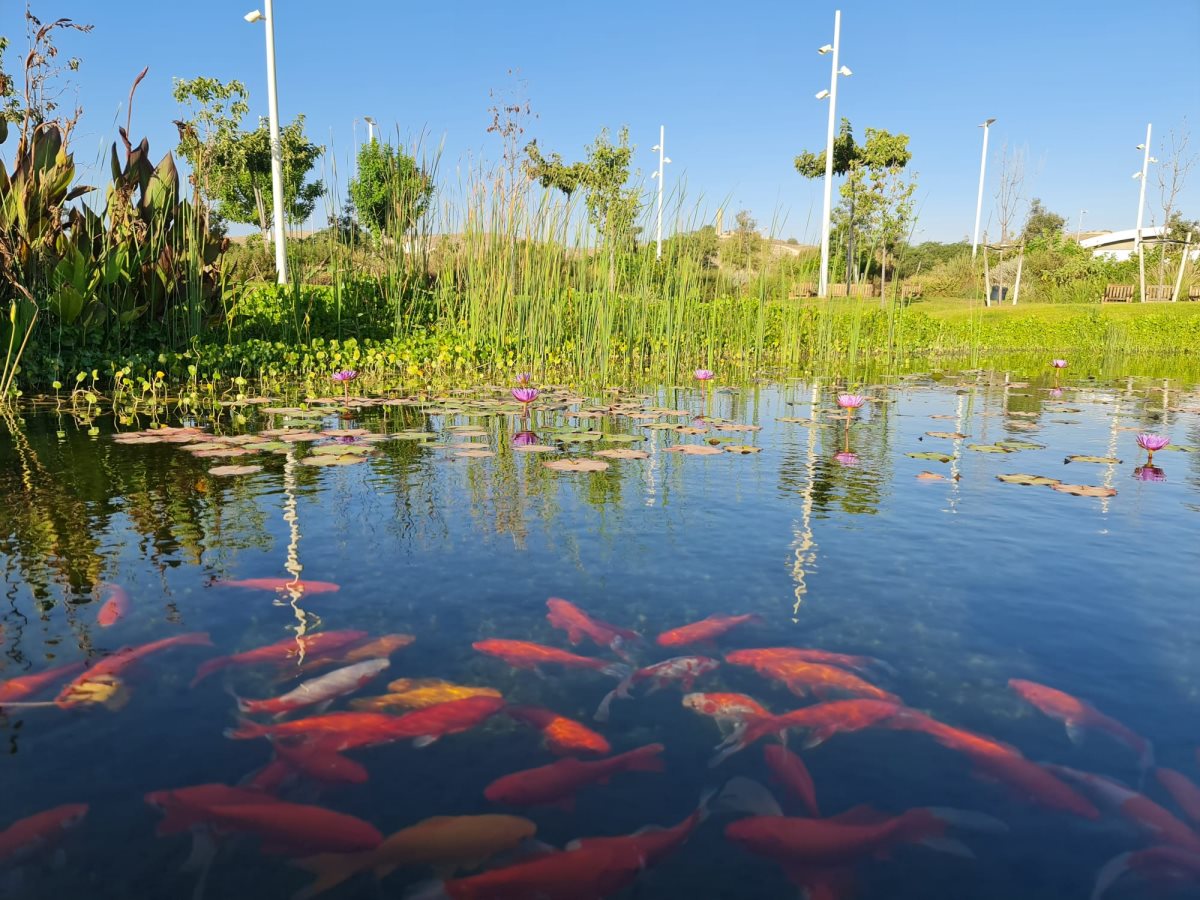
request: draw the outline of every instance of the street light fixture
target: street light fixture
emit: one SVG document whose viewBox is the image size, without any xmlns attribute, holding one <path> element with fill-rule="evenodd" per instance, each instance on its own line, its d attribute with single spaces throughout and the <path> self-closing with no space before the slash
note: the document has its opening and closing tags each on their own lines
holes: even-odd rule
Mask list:
<svg viewBox="0 0 1200 900">
<path fill-rule="evenodd" d="M 1134 251 L 1140 255 L 1141 251 L 1143 220 L 1147 177 L 1149 163 L 1157 161 L 1150 154 L 1152 123 L 1147 126 L 1145 142 L 1137 145 L 1136 149 L 1144 151 L 1143 165 L 1140 171 L 1131 176 L 1136 179 L 1141 179 Z"/>
<path fill-rule="evenodd" d="M 657 179 L 657 226 L 656 249 L 656 259 L 661 259 L 662 251 L 662 225 L 664 182 L 664 165 L 671 162 L 670 158 L 665 156 L 665 126 L 660 125 L 660 139 L 658 144 L 651 149 L 659 153 L 659 163 L 657 172 L 652 174 L 652 179 Z"/>
<path fill-rule="evenodd" d="M 277 279 L 279 284 L 288 284 L 284 211 L 284 198 L 282 156 L 277 95 L 274 37 L 273 0 L 264 0 L 265 13 L 256 9 L 244 16 L 245 21 L 252 24 L 265 21 L 270 140 L 272 167 L 273 223 L 274 230 Z"/>
<path fill-rule="evenodd" d="M 836 117 L 837 84 L 839 75 L 846 77 L 852 74 L 850 69 L 844 66 L 839 67 L 840 31 L 840 9 L 835 14 L 833 43 L 820 47 L 817 52 L 821 55 L 832 54 L 831 69 L 831 85 L 828 91 L 823 90 L 816 95 L 817 100 L 829 99 L 829 112 L 827 130 L 821 252 L 821 265 L 819 280 L 818 297 L 828 298 L 831 215 L 834 141 Z"/>
<path fill-rule="evenodd" d="M 374 134 L 377 123 L 373 117 L 369 116 L 364 116 L 363 118 L 369 129 L 369 143 L 375 141 L 375 134 Z"/>
<path fill-rule="evenodd" d="M 1081 209 L 1079 212 L 1079 216 L 1077 226 L 1077 242 L 1080 240 L 1082 231 L 1082 223 L 1084 215 L 1089 211 L 1085 209 Z"/>
<path fill-rule="evenodd" d="M 972 258 L 975 259 L 979 238 L 983 192 L 984 188 L 988 141 L 990 126 L 997 120 L 993 117 L 986 120 L 980 126 L 983 130 L 983 137 L 980 174 L 977 197 L 977 206 L 972 244 Z"/>
</svg>

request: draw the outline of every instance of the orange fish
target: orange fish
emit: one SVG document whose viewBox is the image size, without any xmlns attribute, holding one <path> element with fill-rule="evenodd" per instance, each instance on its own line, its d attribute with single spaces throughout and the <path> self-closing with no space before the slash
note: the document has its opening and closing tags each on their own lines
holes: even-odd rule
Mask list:
<svg viewBox="0 0 1200 900">
<path fill-rule="evenodd" d="M 110 627 L 129 612 L 131 603 L 128 593 L 119 585 L 109 584 L 104 586 L 109 592 L 108 599 L 101 607 L 97 615 L 97 623 L 102 627 Z"/>
<path fill-rule="evenodd" d="M 201 665 L 191 683 L 193 687 L 211 674 L 229 667 L 261 664 L 286 665 L 297 657 L 327 653 L 361 643 L 368 638 L 367 632 L 359 631 L 332 631 L 309 635 L 290 637 L 272 644 L 235 654 L 211 659 Z"/>
<path fill-rule="evenodd" d="M 836 692 L 899 703 L 899 698 L 881 689 L 859 677 L 838 667 L 799 660 L 760 658 L 752 662 L 738 663 L 752 666 L 760 675 L 783 683 L 795 695 L 805 697 L 811 694 L 824 700 Z"/>
<path fill-rule="evenodd" d="M 622 855 L 629 851 L 641 861 L 641 868 L 649 868 L 657 864 L 685 843 L 698 826 L 708 818 L 708 802 L 712 792 L 706 792 L 697 808 L 682 821 L 671 827 L 645 827 L 630 835 L 615 837 L 593 837 L 574 840 L 565 846 L 568 852 L 603 847 L 610 847 Z"/>
<path fill-rule="evenodd" d="M 518 772 L 501 777 L 488 785 L 484 792 L 486 798 L 492 802 L 516 805 L 558 805 L 568 809 L 573 809 L 575 793 L 584 786 L 607 780 L 616 774 L 627 772 L 661 772 L 666 769 L 659 756 L 665 748 L 660 744 L 651 744 L 622 754 L 598 761 L 583 761 L 567 758 L 548 765 Z"/>
<path fill-rule="evenodd" d="M 83 670 L 86 664 L 82 662 L 74 662 L 32 674 L 14 678 L 0 683 L 0 705 L 5 701 L 18 701 L 35 694 L 43 689 Z"/>
<path fill-rule="evenodd" d="M 1150 877 L 1174 880 L 1181 878 L 1188 884 L 1200 885 L 1200 855 L 1177 847 L 1161 846 L 1117 855 L 1101 868 L 1090 900 L 1098 900 L 1120 879 L 1128 872 L 1138 872 Z"/>
<path fill-rule="evenodd" d="M 802 746 L 809 748 L 819 745 L 837 733 L 856 731 L 885 723 L 903 709 L 901 705 L 892 702 L 870 699 L 858 699 L 826 702 L 780 715 L 748 718 L 745 729 L 735 732 L 718 749 L 718 753 L 709 763 L 714 766 L 745 747 L 770 734 L 779 734 L 792 729 L 806 729 L 808 734 Z"/>
<path fill-rule="evenodd" d="M 1140 794 L 1109 778 L 1059 765 L 1048 765 L 1044 767 L 1054 773 L 1084 786 L 1092 795 L 1141 829 L 1154 841 L 1178 846 L 1196 854 L 1200 854 L 1200 836 L 1165 808 L 1144 795 Z"/>
<path fill-rule="evenodd" d="M 725 654 L 725 661 L 735 665 L 754 666 L 763 661 L 793 661 L 814 663 L 835 666 L 868 674 L 877 669 L 891 671 L 891 666 L 881 660 L 871 657 L 838 653 L 819 649 L 807 648 L 779 647 L 735 650 Z"/>
<path fill-rule="evenodd" d="M 581 643 L 584 637 L 589 638 L 596 646 L 613 650 L 624 658 L 624 645 L 629 642 L 641 640 L 641 635 L 634 631 L 616 626 L 594 619 L 578 607 L 566 600 L 559 598 L 550 598 L 547 602 L 548 612 L 547 619 L 551 626 L 566 631 L 570 643 L 575 646 Z"/>
<path fill-rule="evenodd" d="M 814 782 L 802 759 L 782 745 L 772 744 L 764 748 L 765 761 L 772 774 L 773 780 L 782 786 L 785 791 L 801 803 L 812 817 L 821 817 L 815 793 Z"/>
<path fill-rule="evenodd" d="M 543 665 L 558 665 L 565 668 L 592 669 L 613 677 L 622 678 L 629 674 L 628 667 L 597 658 L 585 657 L 531 642 L 499 639 L 492 639 L 473 643 L 473 648 L 479 652 L 501 659 L 514 668 L 536 670 Z"/>
<path fill-rule="evenodd" d="M 1170 769 L 1158 768 L 1155 773 L 1156 777 L 1160 784 L 1170 795 L 1176 804 L 1194 824 L 1200 824 L 1200 788 L 1183 774 Z"/>
<path fill-rule="evenodd" d="M 1045 714 L 1064 722 L 1068 734 L 1072 741 L 1078 742 L 1086 730 L 1102 731 L 1128 747 L 1138 756 L 1140 766 L 1144 771 L 1154 765 L 1153 747 L 1151 743 L 1116 720 L 1100 712 L 1089 704 L 1069 694 L 1034 682 L 1012 678 L 1007 684 L 1021 697 Z"/>
<path fill-rule="evenodd" d="M 443 881 L 437 893 L 419 894 L 420 900 L 443 898 L 451 900 L 601 900 L 623 890 L 635 881 L 642 868 L 636 850 L 630 847 L 605 845 L 547 854 L 526 861 L 463 878 Z"/>
<path fill-rule="evenodd" d="M 542 731 L 545 747 L 556 755 L 567 756 L 577 753 L 587 753 L 606 754 L 611 752 L 611 745 L 603 736 L 575 721 L 544 708 L 529 706 L 509 706 L 504 710 L 507 715 Z"/>
<path fill-rule="evenodd" d="M 748 718 L 770 716 L 770 712 L 753 698 L 745 694 L 733 693 L 688 693 L 683 698 L 683 706 L 701 714 L 712 717 L 724 728 L 728 726 L 741 727 Z"/>
<path fill-rule="evenodd" d="M 57 840 L 68 830 L 78 825 L 88 813 L 88 804 L 65 804 L 19 820 L 0 832 L 0 863 L 8 864 L 20 861 Z"/>
<path fill-rule="evenodd" d="M 1043 806 L 1094 820 L 1100 817 L 1099 811 L 1085 797 L 1038 765 L 1026 759 L 1014 748 L 991 738 L 947 725 L 914 710 L 905 709 L 886 723 L 887 727 L 897 730 L 908 730 L 926 733 L 943 745 L 968 757 L 979 775 L 1005 784 L 1013 790 Z"/>
<path fill-rule="evenodd" d="M 383 842 L 383 835 L 371 824 L 355 817 L 316 806 L 275 800 L 271 798 L 259 804 L 243 803 L 210 806 L 204 811 L 205 821 L 223 831 L 254 834 L 262 839 L 264 852 L 299 854 L 330 852 L 351 852 L 372 850 Z"/>
<path fill-rule="evenodd" d="M 100 659 L 63 687 L 55 701 L 61 705 L 70 706 L 76 703 L 83 687 L 90 682 L 112 681 L 117 679 L 123 671 L 155 653 L 177 646 L 212 646 L 212 642 L 207 633 L 191 633 L 174 636 L 134 647 L 125 647 L 108 656 Z"/>
<path fill-rule="evenodd" d="M 280 578 L 254 578 L 238 580 L 216 580 L 211 585 L 217 587 L 227 587 L 266 591 L 286 592 L 294 590 L 304 594 L 314 594 L 336 592 L 340 590 L 340 585 L 329 582 L 311 580 L 303 581 Z"/>
<path fill-rule="evenodd" d="M 651 684 L 649 694 L 676 683 L 682 691 L 690 691 L 699 677 L 717 669 L 720 664 L 718 660 L 700 656 L 681 656 L 656 663 L 633 672 L 621 681 L 614 690 L 603 698 L 594 716 L 597 721 L 608 721 L 611 704 L 616 698 L 629 699 L 631 688 L 648 680 Z"/>
<path fill-rule="evenodd" d="M 207 811 L 214 806 L 229 806 L 243 803 L 257 805 L 274 802 L 274 798 L 268 793 L 247 787 L 232 787 L 222 784 L 213 783 L 151 792 L 144 795 L 145 802 L 165 815 L 156 827 L 156 835 L 163 836 L 187 832 L 193 828 L 207 823 Z"/>
<path fill-rule="evenodd" d="M 388 685 L 388 694 L 378 697 L 365 698 L 351 701 L 352 709 L 379 711 L 392 708 L 419 709 L 455 700 L 479 696 L 500 698 L 500 692 L 492 688 L 458 685 L 439 679 L 405 679 L 396 679 Z"/>
<path fill-rule="evenodd" d="M 388 658 L 394 653 L 411 645 L 415 640 L 415 636 L 399 633 L 384 635 L 364 643 L 349 645 L 347 649 L 316 657 L 305 659 L 302 668 L 310 669 L 343 663 L 350 663 L 379 658 Z"/>
<path fill-rule="evenodd" d="M 710 644 L 737 626 L 750 622 L 762 622 L 762 617 L 756 614 L 750 614 L 727 616 L 714 614 L 703 620 L 666 631 L 657 637 L 657 643 L 664 647 L 679 647 L 699 643 Z"/>
</svg>

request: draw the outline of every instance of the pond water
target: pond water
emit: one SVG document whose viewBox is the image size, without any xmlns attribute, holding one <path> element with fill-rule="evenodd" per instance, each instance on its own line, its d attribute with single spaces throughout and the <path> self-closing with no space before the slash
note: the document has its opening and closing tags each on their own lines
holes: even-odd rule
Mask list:
<svg viewBox="0 0 1200 900">
<path fill-rule="evenodd" d="M 5 897 L 290 897 L 314 880 L 296 858 L 359 851 L 433 816 L 447 817 L 362 857 L 326 857 L 306 865 L 346 875 L 322 897 L 780 898 L 807 884 L 814 898 L 1088 898 L 1101 868 L 1118 854 L 1168 844 L 1183 849 L 1133 857 L 1104 897 L 1198 897 L 1196 862 L 1196 797 L 1149 761 L 1200 783 L 1200 391 L 1172 379 L 1063 377 L 975 371 L 895 378 L 861 388 L 868 401 L 849 419 L 839 418 L 836 382 L 787 380 L 727 388 L 713 382 L 636 392 L 544 390 L 526 420 L 504 386 L 429 399 L 316 404 L 317 413 L 269 404 L 244 408 L 245 425 L 173 419 L 171 432 L 97 418 L 96 433 L 53 409 L 9 416 L 0 441 L 0 642 L 0 883 Z M 333 694 L 331 705 L 240 712 L 237 698 L 273 698 L 334 671 L 303 700 Z M 611 702 L 607 722 L 593 716 L 624 670 L 685 655 L 714 660 L 642 676 Z M 577 646 L 546 618 L 549 597 L 602 621 Z M 545 771 L 496 780 L 568 758 L 600 760 L 649 746 L 607 772 L 573 768 L 554 790 Z M 872 659 L 822 658 L 743 653 L 756 648 L 803 648 Z M 719 722 L 689 692 L 737 693 Z M 543 650 L 498 641 L 525 641 L 586 657 L 532 667 Z M 605 471 L 554 471 L 543 463 L 566 458 L 604 461 Z M 717 744 L 742 725 L 745 747 L 711 767 Z M 1114 782 L 1139 790 L 1161 807 L 1131 811 Z M 1139 431 L 1171 436 L 1148 469 Z M 812 822 L 797 757 L 812 777 L 822 821 Z M 1095 707 L 1063 711 L 1064 698 L 1010 680 L 1043 684 Z M 997 479 L 1015 473 L 1062 483 L 1023 484 Z M 34 684 L 14 680 L 85 662 Z M 228 465 L 262 466 L 250 474 L 211 474 Z M 706 793 L 707 820 L 685 821 Z M 487 689 L 464 701 L 448 685 Z M 588 728 L 552 724 L 546 709 Z M 779 724 L 769 715 L 815 709 Z M 225 657 L 274 644 L 256 657 Z"/>
</svg>

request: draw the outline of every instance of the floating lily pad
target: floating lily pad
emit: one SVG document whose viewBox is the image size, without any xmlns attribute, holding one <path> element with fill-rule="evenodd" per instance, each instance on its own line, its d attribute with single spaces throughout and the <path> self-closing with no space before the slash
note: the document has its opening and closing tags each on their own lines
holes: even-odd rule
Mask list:
<svg viewBox="0 0 1200 900">
<path fill-rule="evenodd" d="M 631 443 L 645 440 L 645 436 L 621 433 L 605 435 L 603 439 L 606 441 L 618 443 Z"/>
<path fill-rule="evenodd" d="M 1068 463 L 1087 463 L 1110 464 L 1118 464 L 1123 461 L 1114 457 L 1110 457 L 1087 455 L 1068 455 L 1063 462 Z"/>
<path fill-rule="evenodd" d="M 218 447 L 213 449 L 195 450 L 191 451 L 193 455 L 199 458 L 211 458 L 234 457 L 245 455 L 249 455 L 252 451 L 239 447 Z"/>
<path fill-rule="evenodd" d="M 371 453 L 371 448 L 365 444 L 323 444 L 312 448 L 312 453 L 320 453 L 335 456 L 343 456 L 353 453 Z"/>
<path fill-rule="evenodd" d="M 948 480 L 947 477 L 941 474 L 928 471 L 923 471 L 916 476 L 917 480 L 930 481 L 944 481 Z"/>
<path fill-rule="evenodd" d="M 403 431 L 392 433 L 385 435 L 385 439 L 394 440 L 405 440 L 422 441 L 435 439 L 437 436 L 434 432 L 420 431 Z"/>
<path fill-rule="evenodd" d="M 1050 485 L 1051 489 L 1059 492 L 1072 494 L 1077 496 L 1096 497 L 1110 497 L 1114 496 L 1118 493 L 1116 489 L 1107 487 L 1099 486 L 1071 484 L 1058 483 Z"/>
<path fill-rule="evenodd" d="M 558 448 L 550 445 L 542 444 L 528 444 L 526 445 L 513 445 L 512 450 L 516 452 L 529 453 L 557 452 Z"/>
<path fill-rule="evenodd" d="M 1162 448 L 1163 450 L 1189 453 L 1200 452 L 1200 447 L 1185 445 L 1170 444 Z"/>
<path fill-rule="evenodd" d="M 968 444 L 967 449 L 977 452 L 990 453 L 1007 453 L 1014 452 L 1014 450 L 997 444 L 986 445 L 982 444 Z"/>
<path fill-rule="evenodd" d="M 809 427 L 832 427 L 830 423 L 820 422 L 812 419 L 793 417 L 780 417 L 775 420 L 779 422 L 797 424 Z"/>
<path fill-rule="evenodd" d="M 671 447 L 665 448 L 663 452 L 668 452 L 681 453 L 687 455 L 717 455 L 723 452 L 722 448 L 699 444 L 682 444 Z"/>
<path fill-rule="evenodd" d="M 490 450 L 490 444 L 483 442 L 476 442 L 466 441 L 451 444 L 456 449 L 464 451 L 479 450 Z"/>
<path fill-rule="evenodd" d="M 244 448 L 256 452 L 272 452 L 289 448 L 288 444 L 281 441 L 265 441 L 246 444 Z"/>
<path fill-rule="evenodd" d="M 609 464 L 601 460 L 586 458 L 570 458 L 545 461 L 542 465 L 547 468 L 561 472 L 594 472 L 603 471 L 609 469 Z"/>
<path fill-rule="evenodd" d="M 1050 486 L 1061 484 L 1060 480 L 1037 475 L 1021 473 L 1015 473 L 1009 474 L 996 475 L 997 479 L 1005 483 L 1025 485 Z"/>
<path fill-rule="evenodd" d="M 566 443 L 583 443 L 601 441 L 605 436 L 600 432 L 587 431 L 589 432 L 574 432 L 564 433 L 558 436 L 557 440 Z"/>
<path fill-rule="evenodd" d="M 718 431 L 735 432 L 756 432 L 761 431 L 762 426 L 758 425 L 733 423 L 715 423 L 714 426 Z"/>
<path fill-rule="evenodd" d="M 727 445 L 723 447 L 723 451 L 745 455 L 760 453 L 762 448 L 749 445 Z"/>
<path fill-rule="evenodd" d="M 997 441 L 995 445 L 1006 450 L 1011 451 L 1045 449 L 1045 445 L 1033 442 L 1014 439 L 1004 439 L 1006 440 Z"/>
<path fill-rule="evenodd" d="M 909 458 L 947 463 L 951 461 L 953 457 L 949 455 L 941 453 L 928 451 L 922 452 L 912 452 L 906 454 Z"/>
<path fill-rule="evenodd" d="M 648 452 L 641 450 L 630 448 L 615 448 L 596 451 L 594 455 L 608 459 L 622 459 L 626 460 L 635 459 L 644 459 L 650 456 Z"/>
<path fill-rule="evenodd" d="M 337 456 L 325 454 L 327 455 L 314 455 L 306 457 L 299 461 L 304 465 L 317 467 L 338 466 L 343 466 L 357 464 L 365 461 L 366 457 L 361 455 L 351 454 Z"/>
<path fill-rule="evenodd" d="M 232 476 L 249 474 L 253 474 L 262 471 L 262 465 L 230 465 L 226 466 L 217 466 L 209 469 L 209 474 L 216 476 Z"/>
<path fill-rule="evenodd" d="M 489 449 L 460 449 L 455 455 L 460 458 L 490 458 L 496 456 L 495 452 Z"/>
<path fill-rule="evenodd" d="M 929 431 L 925 433 L 928 436 L 936 438 L 955 439 L 963 439 L 968 436 L 959 432 L 933 431 Z"/>
</svg>

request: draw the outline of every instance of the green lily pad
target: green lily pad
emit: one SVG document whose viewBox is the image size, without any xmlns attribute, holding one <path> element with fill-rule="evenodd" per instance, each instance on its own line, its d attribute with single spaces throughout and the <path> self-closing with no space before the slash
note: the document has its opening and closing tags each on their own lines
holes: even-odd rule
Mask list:
<svg viewBox="0 0 1200 900">
<path fill-rule="evenodd" d="M 286 443 L 281 441 L 267 441 L 261 442 L 248 443 L 244 445 L 246 449 L 254 451 L 269 452 L 286 449 L 290 446 Z"/>
<path fill-rule="evenodd" d="M 383 436 L 386 440 L 404 440 L 423 441 L 435 439 L 437 436 L 434 432 L 418 431 L 402 431 L 388 434 Z"/>
<path fill-rule="evenodd" d="M 1024 485 L 1051 486 L 1058 484 L 1062 484 L 1060 480 L 1037 475 L 1021 473 L 997 475 L 997 479 L 1005 483 L 1019 484 Z"/>
<path fill-rule="evenodd" d="M 630 443 L 645 440 L 644 436 L 635 435 L 622 433 L 605 435 L 603 439 L 606 441 L 620 443 Z"/>
<path fill-rule="evenodd" d="M 314 454 L 338 456 L 345 455 L 364 455 L 370 452 L 370 447 L 364 444 L 344 444 L 338 443 L 321 445 L 312 448 L 311 452 Z"/>
<path fill-rule="evenodd" d="M 1065 463 L 1079 462 L 1087 463 L 1110 464 L 1118 464 L 1123 461 L 1114 457 L 1108 457 L 1088 455 L 1068 455 L 1064 460 Z"/>
<path fill-rule="evenodd" d="M 1045 445 L 1034 442 L 1026 441 L 1015 439 L 1007 439 L 995 442 L 996 446 L 1009 451 L 1045 449 Z"/>
<path fill-rule="evenodd" d="M 931 437 L 957 440 L 966 438 L 968 436 L 959 432 L 935 431 L 928 431 L 924 434 Z"/>
<path fill-rule="evenodd" d="M 990 445 L 978 444 L 968 444 L 967 449 L 978 452 L 989 453 L 1007 453 L 1014 452 L 1014 448 L 1009 448 L 995 444 Z"/>
<path fill-rule="evenodd" d="M 949 455 L 941 453 L 928 451 L 922 452 L 914 452 L 905 454 L 910 458 L 947 463 L 951 461 L 953 457 Z"/>
<path fill-rule="evenodd" d="M 1170 444 L 1161 449 L 1169 451 L 1186 452 L 1188 453 L 1200 452 L 1200 447 L 1185 445 Z"/>
</svg>

